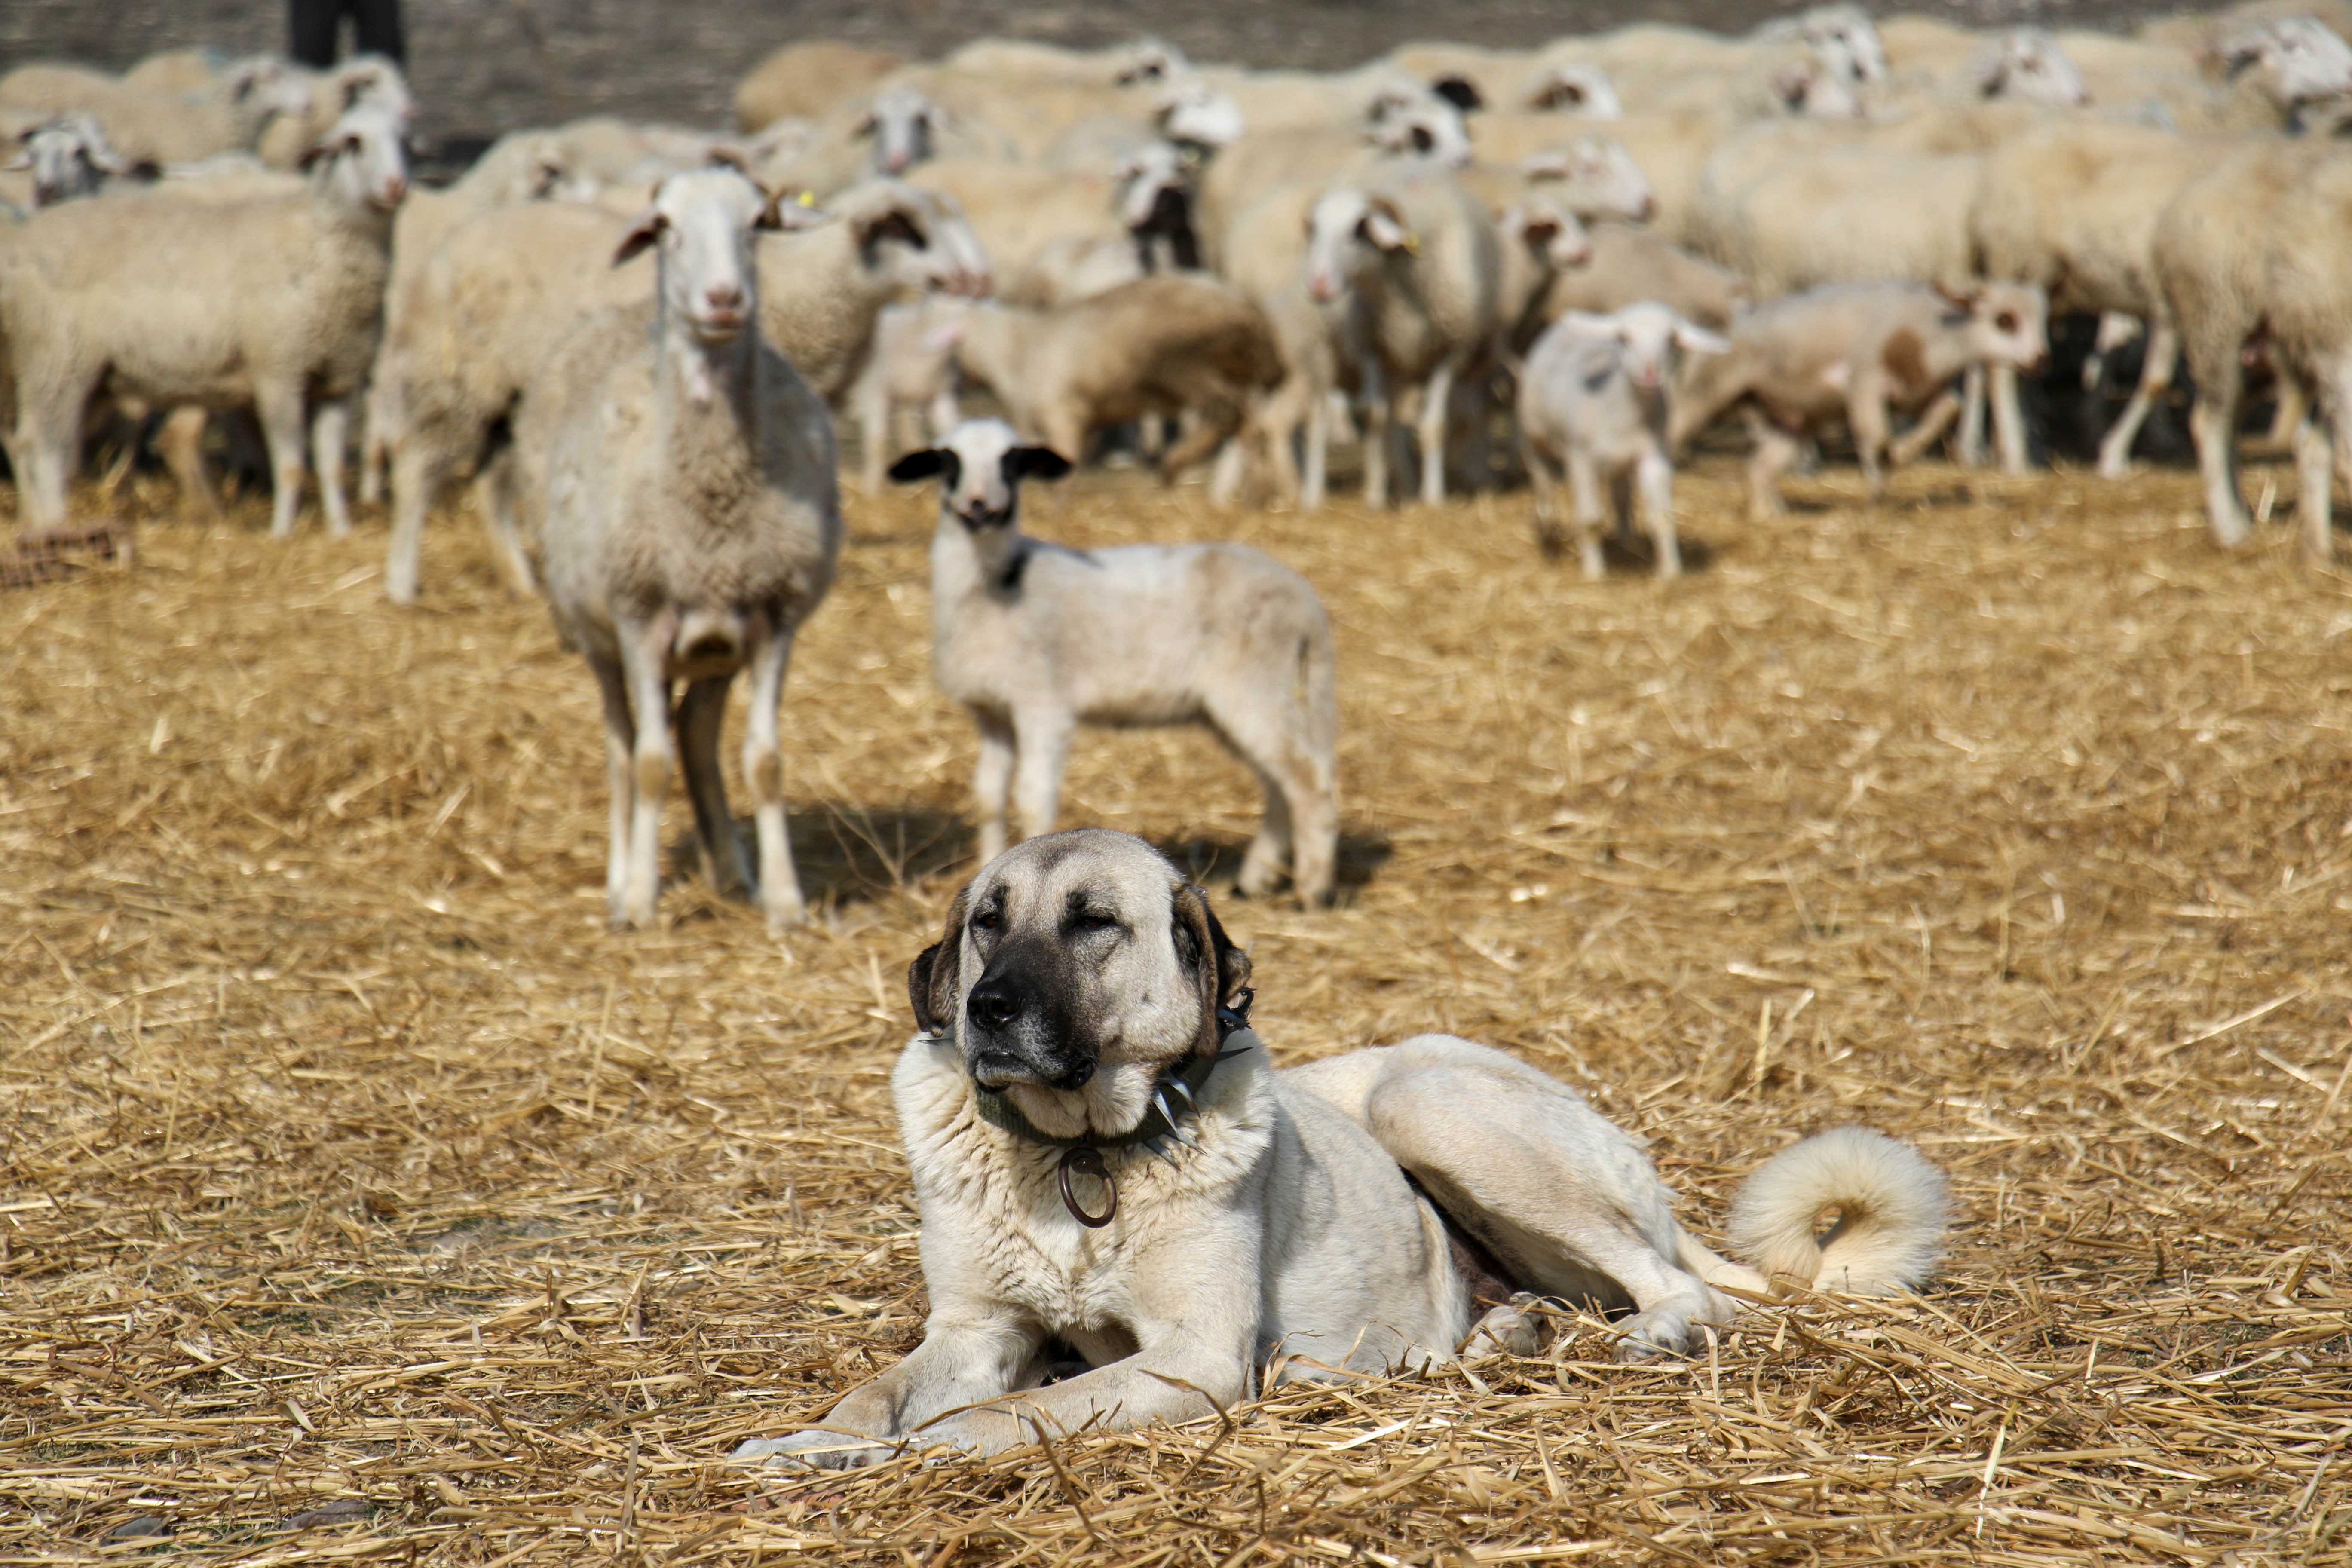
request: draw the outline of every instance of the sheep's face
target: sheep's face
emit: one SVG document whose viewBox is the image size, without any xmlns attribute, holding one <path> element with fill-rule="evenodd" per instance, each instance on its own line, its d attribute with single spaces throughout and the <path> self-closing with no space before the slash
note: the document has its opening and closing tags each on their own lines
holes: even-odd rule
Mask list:
<svg viewBox="0 0 2352 1568">
<path fill-rule="evenodd" d="M 1594 329 L 1613 337 L 1618 345 L 1622 363 L 1632 384 L 1644 391 L 1655 391 L 1672 385 L 1683 355 L 1691 353 L 1724 353 L 1730 347 L 1725 339 L 1688 321 L 1665 305 L 1643 301 L 1623 309 L 1611 316 L 1591 319 Z"/>
<path fill-rule="evenodd" d="M 839 205 L 856 237 L 862 265 L 904 289 L 950 292 L 981 299 L 992 291 L 992 274 L 984 250 L 952 195 L 919 189 L 893 179 L 866 182 L 845 195 Z"/>
<path fill-rule="evenodd" d="M 1070 463 L 1047 447 L 1022 445 L 1013 427 L 999 419 L 966 420 L 949 434 L 940 447 L 907 455 L 889 468 L 891 479 L 908 483 L 936 476 L 940 477 L 942 516 L 953 519 L 973 535 L 985 537 L 1011 528 L 1017 521 L 1019 482 L 1027 478 L 1059 479 L 1070 471 Z"/>
<path fill-rule="evenodd" d="M 1342 189 L 1328 193 L 1318 200 L 1307 217 L 1307 285 L 1310 297 L 1318 302 L 1330 302 L 1390 256 L 1416 254 L 1419 243 L 1396 207 L 1384 197 L 1357 190 Z"/>
<path fill-rule="evenodd" d="M 311 149 L 305 163 L 325 165 L 316 177 L 352 205 L 367 205 L 389 212 L 404 199 L 408 185 L 404 125 L 380 104 L 363 103 L 345 112 Z"/>
<path fill-rule="evenodd" d="M 231 99 L 263 115 L 308 116 L 314 107 L 314 96 L 307 75 L 289 68 L 284 62 L 267 57 L 256 57 L 231 69 L 225 78 Z"/>
<path fill-rule="evenodd" d="M 2091 100 L 2087 85 L 2077 68 L 2045 29 L 2027 27 L 2010 30 L 1990 54 L 1979 73 L 1979 85 L 1983 96 L 2061 107 L 2087 105 Z"/>
<path fill-rule="evenodd" d="M 361 56 L 342 65 L 329 80 L 339 96 L 339 107 L 345 110 L 362 103 L 375 103 L 388 111 L 405 129 L 414 122 L 415 105 L 414 95 L 396 64 L 379 56 Z"/>
<path fill-rule="evenodd" d="M 2352 46 L 2313 16 L 2292 16 L 2263 22 L 2227 41 L 2221 51 L 2231 70 L 2257 65 L 2266 75 L 2268 91 L 2281 102 L 2292 106 L 2352 94 Z"/>
<path fill-rule="evenodd" d="M 1891 72 L 1881 38 L 1868 14 L 1856 5 L 1832 5 L 1807 13 L 1802 28 L 1803 36 L 1837 68 L 1853 81 L 1873 82 L 1885 80 Z"/>
<path fill-rule="evenodd" d="M 1605 215 L 1644 223 L 1655 215 L 1656 202 L 1651 184 L 1623 145 L 1612 137 L 1580 137 L 1564 149 L 1537 154 L 1522 162 L 1521 170 L 1532 179 L 1561 182 L 1560 199 L 1585 215 Z"/>
<path fill-rule="evenodd" d="M 1173 202 L 1176 213 L 1182 214 L 1191 181 L 1190 170 L 1179 150 L 1168 142 L 1154 142 L 1124 160 L 1115 172 L 1118 217 L 1123 226 L 1131 230 L 1150 228 L 1161 215 L 1164 203 Z"/>
<path fill-rule="evenodd" d="M 916 89 L 903 85 L 888 88 L 877 94 L 857 129 L 860 134 L 872 137 L 876 169 L 884 174 L 898 174 L 932 156 L 931 133 L 942 117 L 937 107 Z"/>
<path fill-rule="evenodd" d="M 1575 215 L 1552 194 L 1538 192 L 1506 213 L 1497 226 L 1505 237 L 1520 245 L 1540 270 L 1563 270 L 1584 265 L 1592 256 L 1589 234 Z"/>
<path fill-rule="evenodd" d="M 1227 94 L 1200 80 L 1176 82 L 1160 99 L 1156 118 L 1160 130 L 1170 141 L 1219 149 L 1238 141 L 1246 130 L 1246 121 L 1238 104 Z"/>
<path fill-rule="evenodd" d="M 1549 69 L 1528 93 L 1526 106 L 1533 110 L 1559 111 L 1593 119 L 1613 120 L 1623 118 L 1622 101 L 1609 77 L 1597 66 L 1574 62 Z"/>
<path fill-rule="evenodd" d="M 1981 285 L 1964 293 L 1945 292 L 1953 304 L 1969 312 L 1968 333 L 1971 358 L 2014 365 L 2030 373 L 2039 368 L 2047 353 L 2047 297 L 2037 286 L 1993 283 Z"/>
<path fill-rule="evenodd" d="M 615 256 L 616 265 L 656 245 L 660 262 L 657 287 L 665 315 L 684 323 L 698 341 L 716 345 L 734 341 L 756 318 L 756 276 L 752 247 L 753 229 L 778 224 L 772 202 L 751 180 L 730 167 L 718 166 L 671 175 L 656 187 L 652 204 L 635 220 Z"/>
<path fill-rule="evenodd" d="M 1366 136 L 1369 141 L 1381 150 L 1397 155 L 1422 159 L 1443 168 L 1459 168 L 1471 160 L 1472 146 L 1460 109 L 1434 95 L 1402 105 L 1381 104 Z"/>
<path fill-rule="evenodd" d="M 20 153 L 7 167 L 30 171 L 33 205 L 41 207 L 96 193 L 106 174 L 126 172 L 126 165 L 112 150 L 96 122 L 85 116 L 68 116 L 38 127 L 26 133 Z"/>
</svg>

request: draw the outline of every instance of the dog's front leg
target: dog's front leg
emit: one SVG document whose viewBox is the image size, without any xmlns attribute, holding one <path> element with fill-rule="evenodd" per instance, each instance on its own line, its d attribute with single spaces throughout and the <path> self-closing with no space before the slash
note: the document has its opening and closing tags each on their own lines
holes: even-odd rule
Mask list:
<svg viewBox="0 0 2352 1568">
<path fill-rule="evenodd" d="M 922 1343 L 898 1365 L 845 1396 L 821 1422 L 785 1436 L 746 1440 L 732 1454 L 735 1460 L 835 1468 L 861 1468 L 888 1459 L 908 1437 L 919 1447 L 948 1439 L 937 1435 L 936 1417 L 1001 1396 L 1012 1389 L 1045 1339 L 1039 1327 L 1003 1309 L 969 1311 L 940 1310 L 931 1314 Z"/>
<path fill-rule="evenodd" d="M 1171 1204 L 1154 1213 L 1151 1231 L 1131 1240 L 1125 1295 L 1138 1347 L 1134 1353 L 1057 1384 L 1022 1391 L 907 1430 L 906 1436 L 918 1448 L 945 1443 L 982 1456 L 1086 1429 L 1118 1432 L 1161 1421 L 1178 1423 L 1210 1416 L 1246 1394 L 1255 1355 L 1264 1284 L 1262 1221 L 1257 1205 Z"/>
</svg>

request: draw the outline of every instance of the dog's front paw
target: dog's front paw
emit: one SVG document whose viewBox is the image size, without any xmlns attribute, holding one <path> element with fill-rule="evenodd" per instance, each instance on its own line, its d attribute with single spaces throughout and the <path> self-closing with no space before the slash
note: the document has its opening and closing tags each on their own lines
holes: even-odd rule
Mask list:
<svg viewBox="0 0 2352 1568">
<path fill-rule="evenodd" d="M 851 1469 L 875 1465 L 892 1458 L 898 1451 L 896 1447 L 844 1432 L 813 1428 L 779 1437 L 748 1439 L 738 1447 L 730 1457 L 733 1462 L 791 1468 Z"/>
<path fill-rule="evenodd" d="M 1693 1331 L 1684 1312 L 1654 1307 L 1615 1325 L 1619 1338 L 1614 1358 L 1621 1363 L 1635 1363 L 1690 1354 Z"/>
</svg>

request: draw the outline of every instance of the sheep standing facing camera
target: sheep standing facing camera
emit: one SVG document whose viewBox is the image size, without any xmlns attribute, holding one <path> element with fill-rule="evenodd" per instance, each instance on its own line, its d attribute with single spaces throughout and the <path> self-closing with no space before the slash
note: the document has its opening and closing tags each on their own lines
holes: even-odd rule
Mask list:
<svg viewBox="0 0 2352 1568">
<path fill-rule="evenodd" d="M 841 538 L 832 430 L 822 401 L 764 335 L 753 230 L 791 222 L 792 213 L 731 167 L 671 174 L 611 253 L 617 264 L 652 248 L 657 257 L 651 302 L 587 316 L 554 350 L 523 400 L 514 432 L 520 498 L 559 633 L 592 667 L 604 698 L 612 805 L 607 899 L 614 925 L 646 926 L 655 916 L 662 802 L 672 763 L 672 723 L 706 861 L 721 890 L 755 893 L 772 928 L 801 924 L 806 910 L 786 836 L 778 710 L 793 636 L 830 587 Z M 730 686 L 743 672 L 751 687 L 742 772 L 754 801 L 757 872 L 737 837 L 717 755 Z"/>
<path fill-rule="evenodd" d="M 1019 486 L 1024 478 L 1060 479 L 1071 465 L 1050 448 L 1022 445 L 1011 426 L 995 419 L 961 423 L 937 447 L 903 457 L 889 471 L 900 482 L 940 477 L 940 515 L 932 547 L 934 673 L 944 692 L 970 709 L 980 730 L 981 753 L 974 784 L 983 863 L 1005 847 L 1008 790 L 1017 800 L 1024 838 L 1052 830 L 1072 732 L 1080 722 L 1122 727 L 1202 723 L 1256 772 L 1265 790 L 1266 812 L 1238 877 L 1244 894 L 1269 892 L 1286 868 L 1303 903 L 1326 903 L 1332 893 L 1337 844 L 1334 660 L 1330 624 L 1310 584 L 1258 550 L 1237 544 L 1143 545 L 1084 552 L 1026 537 L 1018 527 Z"/>
</svg>

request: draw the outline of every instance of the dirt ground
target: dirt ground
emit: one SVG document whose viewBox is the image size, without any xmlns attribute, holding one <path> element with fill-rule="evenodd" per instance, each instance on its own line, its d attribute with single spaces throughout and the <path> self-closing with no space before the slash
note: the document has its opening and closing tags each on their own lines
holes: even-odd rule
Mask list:
<svg viewBox="0 0 2352 1568">
<path fill-rule="evenodd" d="M 1411 0 L 1163 0 L 1149 8 L 1096 0 L 704 0 L 652 5 L 632 0 L 405 0 L 404 13 L 425 137 L 480 140 L 511 129 L 603 111 L 710 125 L 730 121 L 734 82 L 766 52 L 803 37 L 834 37 L 919 57 L 936 56 L 984 33 L 1097 47 L 1150 31 L 1175 42 L 1199 60 L 1328 68 L 1350 66 L 1407 40 L 1436 37 L 1496 45 L 1528 44 L 1646 18 L 1738 31 L 1803 5 L 1762 0 L 1452 0 L 1440 13 Z M 157 49 L 209 44 L 238 52 L 284 48 L 284 5 L 235 0 L 11 0 L 0 8 L 0 70 L 31 58 L 74 58 L 118 69 Z M 1971 22 L 2128 27 L 2136 19 L 2198 7 L 2112 0 L 1965 0 L 1906 7 Z"/>
<path fill-rule="evenodd" d="M 1991 479 L 1927 467 L 1869 507 L 1849 470 L 1799 483 L 1790 518 L 1743 524 L 1727 468 L 1685 479 L 1694 574 L 1662 586 L 1631 565 L 1596 584 L 1536 556 L 1523 494 L 1401 512 L 1234 513 L 1102 474 L 1038 502 L 1034 529 L 1072 542 L 1241 537 L 1307 571 L 1339 625 L 1346 853 L 1339 908 L 1219 898 L 1254 958 L 1263 1035 L 1289 1061 L 1442 1027 L 1499 1044 L 1563 1077 L 1644 1137 L 1694 1228 L 1713 1233 L 1742 1173 L 1798 1134 L 1856 1120 L 1913 1140 L 1952 1173 L 1959 1213 L 1946 1275 L 1926 1299 L 1878 1305 L 1824 1298 L 1752 1316 L 1701 1363 L 1619 1369 L 1597 1324 L 1570 1322 L 1545 1356 L 1360 1387 L 1290 1391 L 1203 1426 L 1070 1440 L 979 1466 L 898 1462 L 849 1479 L 760 1479 L 720 1462 L 734 1442 L 804 1419 L 915 1343 L 926 1308 L 885 1075 L 910 1027 L 900 978 L 967 869 L 971 726 L 929 683 L 926 497 L 853 498 L 840 584 L 804 635 L 785 697 L 793 834 L 819 919 L 789 936 L 676 879 L 655 931 L 604 929 L 602 748 L 591 682 L 535 605 L 502 596 L 470 524 L 436 519 L 421 609 L 382 603 L 380 518 L 348 540 L 264 538 L 259 501 L 202 527 L 146 476 L 80 507 L 143 523 L 138 566 L 0 595 L 0 1563 L 113 1561 L 167 1547 L 172 1563 L 2352 1563 L 2352 1274 L 2345 1252 L 2352 1034 L 2352 583 L 2298 569 L 2283 524 L 2226 558 L 2195 523 L 2190 477 Z M 1137 830 L 1222 888 L 1257 809 L 1242 771 L 1197 733 L 1084 737 L 1065 816 Z"/>
</svg>

